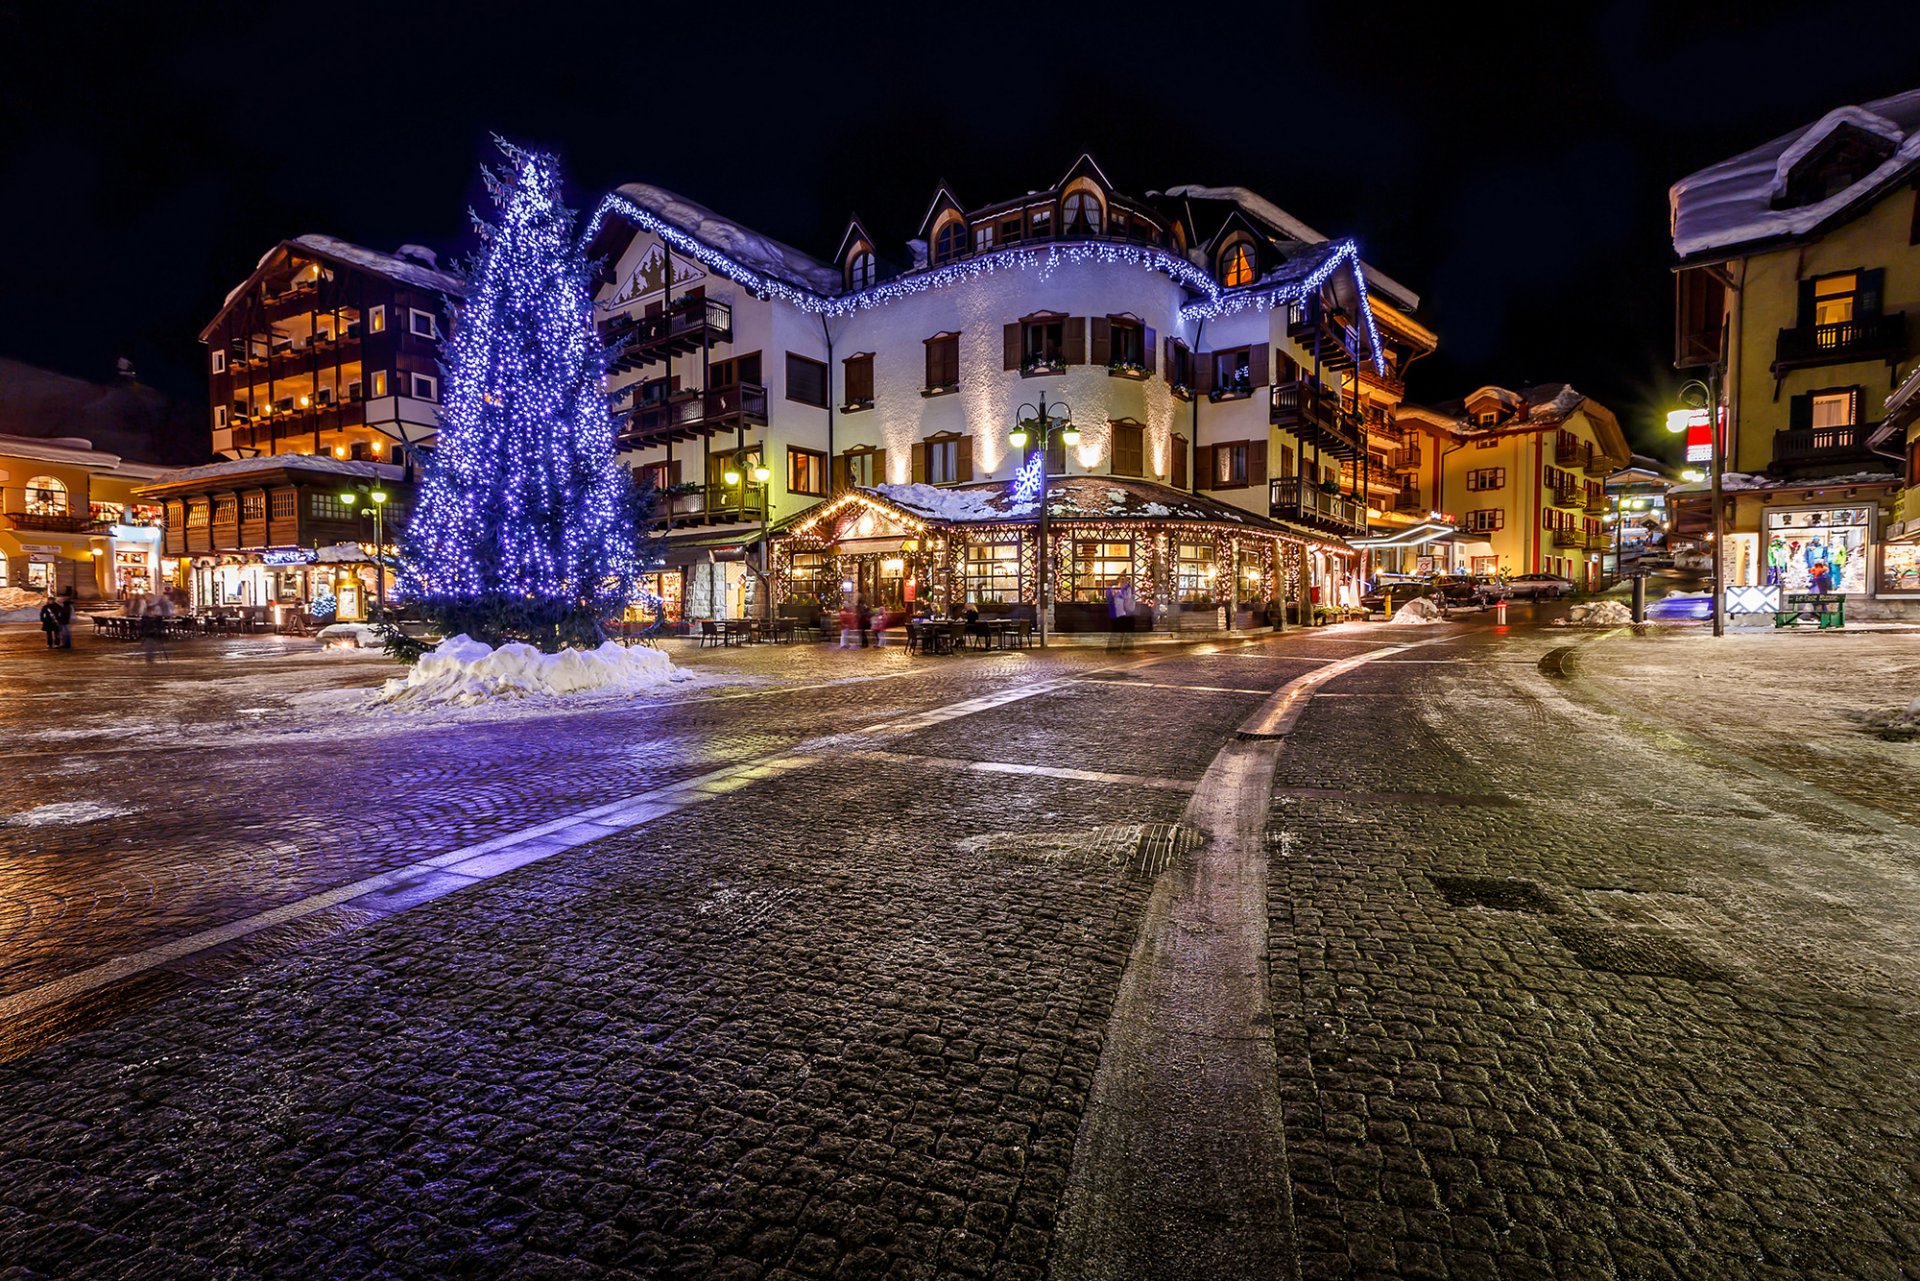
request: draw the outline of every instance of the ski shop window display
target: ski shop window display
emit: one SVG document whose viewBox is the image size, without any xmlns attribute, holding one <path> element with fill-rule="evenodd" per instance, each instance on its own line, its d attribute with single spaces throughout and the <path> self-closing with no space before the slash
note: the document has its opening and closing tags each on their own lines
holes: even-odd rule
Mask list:
<svg viewBox="0 0 1920 1281">
<path fill-rule="evenodd" d="M 1920 594 L 1920 542 L 1888 543 L 1883 549 L 1877 592 L 1883 594 Z"/>
<path fill-rule="evenodd" d="M 1767 512 L 1767 542 L 1764 552 L 1764 585 L 1778 587 L 1788 593 L 1829 593 L 1852 594 L 1867 592 L 1873 506 Z"/>
</svg>

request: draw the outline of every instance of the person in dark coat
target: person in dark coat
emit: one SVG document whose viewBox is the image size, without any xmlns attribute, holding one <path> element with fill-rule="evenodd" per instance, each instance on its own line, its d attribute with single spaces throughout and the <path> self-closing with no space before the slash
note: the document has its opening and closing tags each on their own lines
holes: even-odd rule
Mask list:
<svg viewBox="0 0 1920 1281">
<path fill-rule="evenodd" d="M 56 648 L 60 645 L 58 638 L 61 625 L 61 604 L 56 598 L 49 596 L 43 604 L 39 614 L 39 620 L 46 637 L 47 648 Z"/>
</svg>

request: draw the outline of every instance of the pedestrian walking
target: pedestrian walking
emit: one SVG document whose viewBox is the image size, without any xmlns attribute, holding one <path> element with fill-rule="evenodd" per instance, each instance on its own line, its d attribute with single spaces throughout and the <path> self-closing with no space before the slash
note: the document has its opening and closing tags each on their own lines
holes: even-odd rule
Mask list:
<svg viewBox="0 0 1920 1281">
<path fill-rule="evenodd" d="M 60 603 L 56 598 L 50 595 L 44 602 L 39 614 L 40 623 L 45 634 L 47 648 L 57 648 L 59 644 L 60 618 Z"/>
<path fill-rule="evenodd" d="M 58 601 L 59 647 L 65 649 L 72 649 L 72 636 L 71 627 L 75 606 L 74 592 L 70 588 L 63 590 Z"/>
<path fill-rule="evenodd" d="M 871 642 L 870 632 L 872 623 L 873 610 L 863 593 L 856 598 L 855 611 L 859 634 L 859 643 L 861 647 L 868 647 Z"/>
<path fill-rule="evenodd" d="M 141 638 L 146 661 L 150 666 L 157 657 L 169 658 L 165 645 L 165 631 L 175 611 L 170 597 L 163 594 L 157 594 L 148 597 L 143 604 L 139 618 L 139 634 Z"/>
</svg>

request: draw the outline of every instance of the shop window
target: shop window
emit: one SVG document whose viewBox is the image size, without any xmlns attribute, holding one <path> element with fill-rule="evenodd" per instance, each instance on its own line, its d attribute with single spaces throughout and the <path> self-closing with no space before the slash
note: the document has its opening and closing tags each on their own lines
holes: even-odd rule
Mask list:
<svg viewBox="0 0 1920 1281">
<path fill-rule="evenodd" d="M 1909 542 L 1889 545 L 1884 547 L 1878 590 L 1883 593 L 1920 593 L 1920 543 Z"/>
<path fill-rule="evenodd" d="M 787 448 L 787 489 L 789 493 L 808 496 L 821 496 L 825 494 L 827 457 L 824 453 L 792 447 Z"/>
<path fill-rule="evenodd" d="M 971 543 L 966 547 L 962 567 L 962 583 L 964 600 L 975 604 L 1016 602 L 1021 599 L 1020 545 L 1017 541 L 997 543 Z"/>
<path fill-rule="evenodd" d="M 1779 587 L 1783 593 L 1833 592 L 1856 593 L 1867 591 L 1873 507 L 1767 512 L 1767 543 L 1764 555 L 1765 585 Z"/>
<path fill-rule="evenodd" d="M 830 606 L 839 604 L 842 593 L 838 572 L 832 555 L 821 551 L 794 552 L 790 561 L 788 576 L 788 599 L 812 602 Z"/>
<path fill-rule="evenodd" d="M 1080 602 L 1102 602 L 1109 589 L 1130 581 L 1133 570 L 1133 542 L 1129 540 L 1074 540 L 1072 600 Z"/>
<path fill-rule="evenodd" d="M 1210 542 L 1181 542 L 1176 547 L 1175 586 L 1180 603 L 1191 604 L 1213 600 L 1214 582 L 1217 572 L 1215 546 Z"/>
<path fill-rule="evenodd" d="M 70 497 L 67 485 L 59 478 L 47 475 L 41 475 L 30 478 L 25 487 L 26 513 L 32 515 L 61 516 L 68 514 Z"/>
</svg>

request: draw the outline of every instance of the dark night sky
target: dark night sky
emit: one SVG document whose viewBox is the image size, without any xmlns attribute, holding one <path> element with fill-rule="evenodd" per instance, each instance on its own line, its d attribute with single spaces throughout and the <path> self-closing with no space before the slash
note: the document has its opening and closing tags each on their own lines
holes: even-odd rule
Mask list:
<svg viewBox="0 0 1920 1281">
<path fill-rule="evenodd" d="M 1696 5 L 1649 3 L 1541 7 L 1521 18 L 1475 19 L 1459 6 L 1151 6 L 1132 18 L 1109 2 L 1054 24 L 1006 10 L 916 4 L 830 16 L 798 4 L 762 21 L 745 5 L 529 5 L 491 20 L 479 6 L 332 3 L 319 6 L 0 5 L 0 353 L 100 380 L 127 354 L 149 382 L 197 400 L 206 394 L 195 333 L 266 248 L 283 237 L 319 230 L 385 249 L 411 240 L 461 252 L 490 129 L 560 152 L 579 204 L 621 181 L 653 180 L 771 235 L 825 255 L 854 207 L 883 241 L 911 235 L 939 176 L 976 204 L 1051 183 L 1081 149 L 1091 149 L 1120 188 L 1136 192 L 1182 182 L 1248 185 L 1329 235 L 1357 235 L 1369 260 L 1419 292 L 1442 349 L 1412 370 L 1410 396 L 1435 400 L 1479 385 L 1566 379 L 1611 405 L 1642 441 L 1671 386 L 1665 188 L 1675 178 L 1845 104 L 1914 87 L 1909 3 L 1794 4 Z"/>
</svg>

